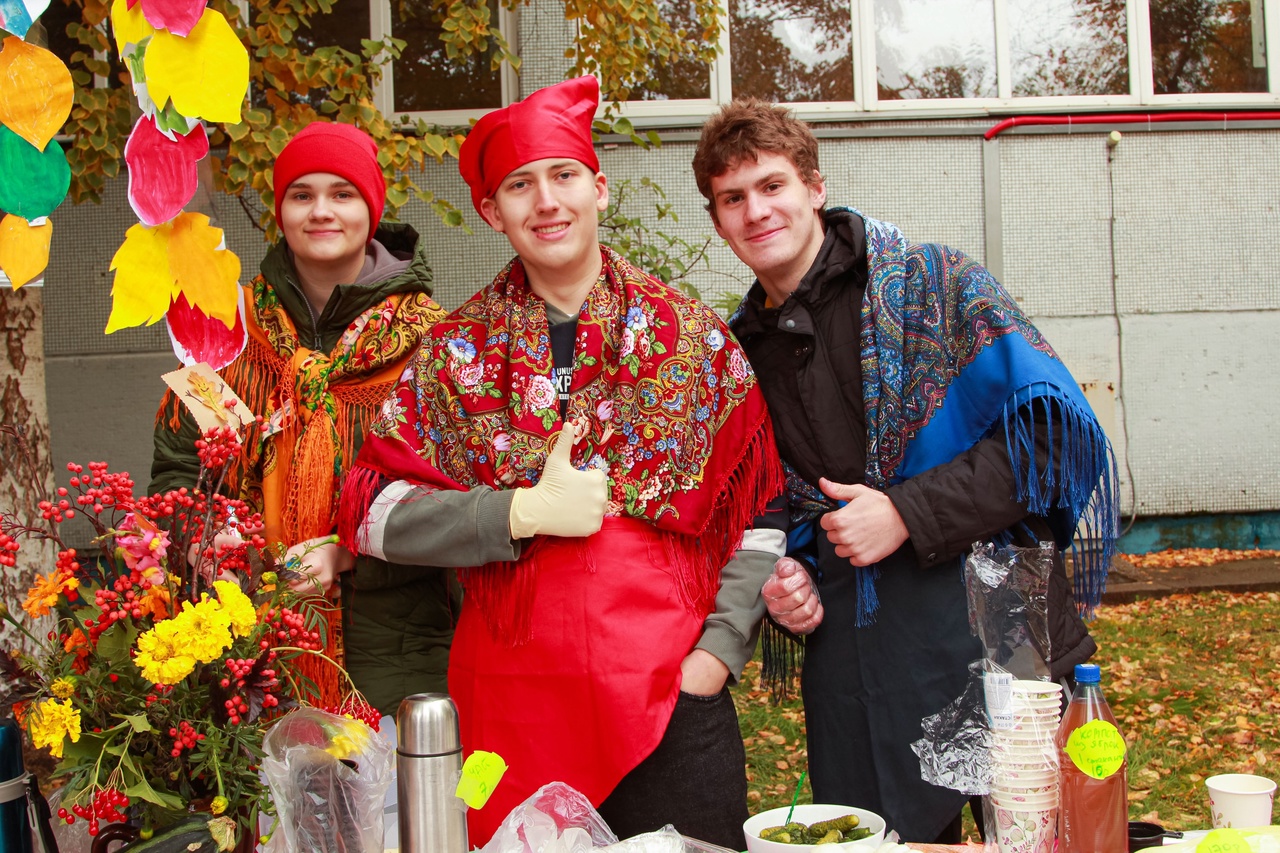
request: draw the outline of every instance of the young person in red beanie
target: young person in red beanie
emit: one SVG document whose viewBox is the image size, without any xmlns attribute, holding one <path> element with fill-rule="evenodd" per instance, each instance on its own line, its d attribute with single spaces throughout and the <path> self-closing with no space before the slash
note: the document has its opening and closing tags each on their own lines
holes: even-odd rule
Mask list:
<svg viewBox="0 0 1280 853">
<path fill-rule="evenodd" d="M 517 255 L 490 285 L 432 329 L 364 445 L 344 491 L 340 532 L 362 552 L 400 561 L 459 567 L 466 595 L 450 662 L 449 688 L 459 710 L 464 750 L 497 752 L 510 767 L 487 806 L 469 813 L 470 843 L 485 844 L 508 813 L 547 782 L 563 781 L 585 794 L 620 838 L 672 824 L 688 836 L 740 849 L 746 809 L 745 756 L 727 683 L 738 676 L 752 653 L 764 608 L 759 592 L 784 546 L 765 509 L 783 485 L 770 422 L 746 359 L 715 313 L 643 272 L 598 242 L 598 217 L 609 195 L 590 137 L 599 84 L 586 77 L 554 85 L 480 119 L 461 148 L 459 166 L 484 221 L 507 236 Z M 455 532 L 448 542 L 434 532 L 446 527 Z"/>
<path fill-rule="evenodd" d="M 354 560 L 345 548 L 320 542 L 334 532 L 340 476 L 351 464 L 367 429 L 429 327 L 446 313 L 431 298 L 431 274 L 417 233 L 405 224 L 380 223 L 387 189 L 372 137 L 353 126 L 316 122 L 298 132 L 277 158 L 273 172 L 276 223 L 284 237 L 269 250 L 254 281 L 244 289 L 248 346 L 222 373 L 233 390 L 272 427 L 260 445 L 249 446 L 229 490 L 263 512 L 267 541 L 284 545 L 327 589 L 341 577 L 341 631 L 330 629 L 330 647 L 341 637 L 346 666 L 357 686 L 382 714 L 393 716 L 402 698 L 413 693 L 445 690 L 448 652 L 457 610 L 456 585 L 445 570 L 393 565 L 370 556 Z M 161 404 L 155 436 L 151 492 L 195 486 L 197 426 L 170 391 Z M 344 692 L 332 666 L 319 662 L 307 672 L 322 688 L 322 704 L 341 702 Z"/>
</svg>

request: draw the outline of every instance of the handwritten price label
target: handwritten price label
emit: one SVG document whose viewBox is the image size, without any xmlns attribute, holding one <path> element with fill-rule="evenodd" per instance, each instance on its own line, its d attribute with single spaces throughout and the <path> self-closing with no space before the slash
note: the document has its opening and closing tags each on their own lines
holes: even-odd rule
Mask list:
<svg viewBox="0 0 1280 853">
<path fill-rule="evenodd" d="M 1074 731 L 1069 737 L 1065 749 L 1075 766 L 1082 772 L 1095 779 L 1108 778 L 1119 770 L 1124 761 L 1127 749 L 1126 744 L 1114 724 L 1103 720 L 1092 720 Z"/>
<path fill-rule="evenodd" d="M 507 766 L 502 758 L 495 753 L 480 751 L 476 751 L 469 756 L 464 763 L 458 785 L 455 792 L 456 796 L 462 799 L 470 808 L 479 809 L 485 805 L 506 771 Z"/>
<path fill-rule="evenodd" d="M 1241 833 L 1233 829 L 1226 828 L 1211 830 L 1196 846 L 1196 853 L 1251 853 L 1251 847 Z"/>
</svg>

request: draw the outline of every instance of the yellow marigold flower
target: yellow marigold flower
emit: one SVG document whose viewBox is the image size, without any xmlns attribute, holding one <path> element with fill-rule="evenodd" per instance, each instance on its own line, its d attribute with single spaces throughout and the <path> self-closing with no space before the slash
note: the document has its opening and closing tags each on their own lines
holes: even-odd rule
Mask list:
<svg viewBox="0 0 1280 853">
<path fill-rule="evenodd" d="M 258 624 L 257 613 L 250 599 L 243 593 L 238 584 L 228 581 L 215 581 L 213 585 L 222 609 L 229 616 L 232 632 L 238 637 L 248 636 Z"/>
<path fill-rule="evenodd" d="M 188 639 L 183 633 L 185 629 L 175 618 L 158 623 L 150 630 L 139 636 L 136 646 L 137 652 L 135 662 L 145 678 L 154 683 L 170 685 L 178 683 L 195 669 L 196 659 L 188 650 Z"/>
<path fill-rule="evenodd" d="M 79 587 L 79 579 L 73 575 L 67 575 L 57 569 L 45 575 L 38 576 L 22 606 L 25 611 L 35 619 L 47 615 L 52 607 L 56 605 L 60 596 Z"/>
<path fill-rule="evenodd" d="M 60 699 L 69 699 L 75 692 L 75 683 L 73 679 L 59 677 L 52 682 L 50 686 L 50 691 L 56 697 Z"/>
<path fill-rule="evenodd" d="M 183 602 L 183 610 L 171 622 L 177 623 L 183 633 L 187 652 L 203 663 L 208 663 L 218 658 L 232 643 L 230 624 L 230 618 L 215 601 L 206 598 L 197 603 Z"/>
<path fill-rule="evenodd" d="M 344 759 L 362 753 L 368 744 L 372 731 L 367 725 L 360 721 L 350 720 L 334 726 L 335 731 L 331 732 L 330 745 L 325 749 L 328 753 L 339 759 Z"/>
<path fill-rule="evenodd" d="M 50 699 L 39 704 L 28 718 L 33 744 L 38 748 L 48 747 L 54 757 L 61 759 L 66 738 L 70 738 L 72 742 L 78 742 L 81 734 L 81 721 L 80 712 L 74 708 L 69 699 L 61 701 Z"/>
<path fill-rule="evenodd" d="M 223 796 L 215 796 L 211 802 L 210 806 L 210 810 L 213 815 L 220 815 L 224 813 L 229 806 L 229 802 L 227 798 Z"/>
</svg>

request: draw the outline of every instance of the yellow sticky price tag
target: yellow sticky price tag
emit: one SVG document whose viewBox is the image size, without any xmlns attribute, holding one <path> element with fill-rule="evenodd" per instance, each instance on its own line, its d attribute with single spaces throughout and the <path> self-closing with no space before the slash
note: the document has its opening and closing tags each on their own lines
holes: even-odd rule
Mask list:
<svg viewBox="0 0 1280 853">
<path fill-rule="evenodd" d="M 1196 846 L 1196 853 L 1251 853 L 1251 848 L 1245 838 L 1239 831 L 1228 828 L 1211 830 Z"/>
<path fill-rule="evenodd" d="M 1125 742 L 1114 724 L 1104 720 L 1095 719 L 1073 731 L 1066 742 L 1065 751 L 1079 770 L 1092 778 L 1101 779 L 1109 777 L 1118 771 L 1124 761 L 1127 749 Z"/>
<path fill-rule="evenodd" d="M 456 796 L 462 799 L 470 808 L 479 809 L 485 805 L 506 771 L 507 766 L 502 758 L 493 752 L 475 751 L 465 760 L 460 779 L 455 792 Z"/>
</svg>

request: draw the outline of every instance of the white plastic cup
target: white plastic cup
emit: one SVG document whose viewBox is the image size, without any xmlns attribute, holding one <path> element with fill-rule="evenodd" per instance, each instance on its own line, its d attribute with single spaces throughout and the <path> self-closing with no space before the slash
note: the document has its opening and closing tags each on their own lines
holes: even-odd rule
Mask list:
<svg viewBox="0 0 1280 853">
<path fill-rule="evenodd" d="M 1040 809 L 1009 807 L 995 803 L 993 809 L 997 830 L 996 835 L 1000 853 L 1053 853 L 1057 824 L 1057 808 Z"/>
<path fill-rule="evenodd" d="M 1224 774 L 1211 777 L 1205 781 L 1208 792 L 1213 828 L 1251 828 L 1271 825 L 1273 803 L 1277 786 L 1276 782 L 1264 777 L 1248 774 Z"/>
</svg>

